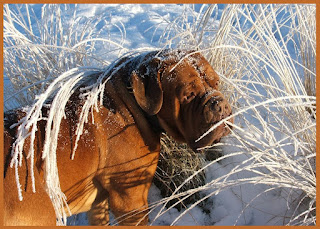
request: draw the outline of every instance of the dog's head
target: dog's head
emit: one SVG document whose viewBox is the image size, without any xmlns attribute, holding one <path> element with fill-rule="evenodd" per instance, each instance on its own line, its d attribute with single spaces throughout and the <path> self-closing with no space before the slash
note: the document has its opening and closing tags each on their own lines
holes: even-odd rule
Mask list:
<svg viewBox="0 0 320 229">
<path fill-rule="evenodd" d="M 199 141 L 195 141 L 208 130 L 212 126 L 221 120 L 228 117 L 232 113 L 230 105 L 219 90 L 219 77 L 207 61 L 201 54 L 181 51 L 170 51 L 168 50 L 161 53 L 154 52 L 144 56 L 138 69 L 132 72 L 131 77 L 134 95 L 141 108 L 150 115 L 156 115 L 162 128 L 170 135 L 174 137 L 177 141 L 187 142 L 192 149 L 196 149 L 219 141 L 221 138 L 229 133 L 229 128 L 224 124 L 220 125 Z M 233 122 L 232 117 L 228 121 Z"/>
</svg>

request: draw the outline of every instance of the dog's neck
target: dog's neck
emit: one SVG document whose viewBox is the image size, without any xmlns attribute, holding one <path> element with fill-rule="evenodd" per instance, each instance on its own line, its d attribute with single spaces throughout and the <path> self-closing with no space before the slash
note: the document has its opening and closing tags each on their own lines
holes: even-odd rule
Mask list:
<svg viewBox="0 0 320 229">
<path fill-rule="evenodd" d="M 157 115 L 153 115 L 151 116 L 147 114 L 147 113 L 143 111 L 145 115 L 145 117 L 148 121 L 149 122 L 151 127 L 154 132 L 160 134 L 165 132 L 165 131 L 160 124 L 158 119 Z"/>
<path fill-rule="evenodd" d="M 127 71 L 126 73 L 122 72 L 122 75 L 119 71 L 119 74 L 115 75 L 110 81 L 111 85 L 110 86 L 122 101 L 125 105 L 126 109 L 129 111 L 135 122 L 144 140 L 146 140 L 146 145 L 148 145 L 151 151 L 158 151 L 160 148 L 160 137 L 162 130 L 159 124 L 157 116 L 150 116 L 138 105 L 130 87 L 131 85 L 129 79 L 126 79 L 130 77 Z"/>
</svg>

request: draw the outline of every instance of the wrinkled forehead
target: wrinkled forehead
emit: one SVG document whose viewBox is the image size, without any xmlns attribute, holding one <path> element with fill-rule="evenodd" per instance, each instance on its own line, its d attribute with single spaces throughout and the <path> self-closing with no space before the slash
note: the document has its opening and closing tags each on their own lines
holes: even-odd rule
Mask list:
<svg viewBox="0 0 320 229">
<path fill-rule="evenodd" d="M 202 55 L 198 54 L 194 54 L 186 57 L 184 57 L 180 60 L 174 63 L 170 66 L 169 71 L 170 72 L 177 77 L 181 76 L 185 77 L 187 75 L 193 76 L 197 76 L 204 80 L 212 80 L 216 81 L 219 80 L 219 77 L 213 69 L 211 65 L 209 63 Z"/>
</svg>

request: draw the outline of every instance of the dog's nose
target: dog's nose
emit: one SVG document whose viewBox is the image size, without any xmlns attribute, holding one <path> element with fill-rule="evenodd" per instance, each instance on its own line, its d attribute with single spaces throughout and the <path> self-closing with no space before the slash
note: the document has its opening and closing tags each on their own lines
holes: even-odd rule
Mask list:
<svg viewBox="0 0 320 229">
<path fill-rule="evenodd" d="M 219 92 L 209 98 L 207 97 L 203 97 L 206 98 L 203 112 L 204 116 L 204 120 L 208 123 L 212 124 L 226 118 L 232 114 L 232 110 L 230 105 L 223 95 Z M 229 119 L 228 120 L 228 121 L 233 122 L 233 118 Z"/>
<path fill-rule="evenodd" d="M 230 105 L 228 103 L 224 98 L 220 97 L 219 98 L 215 98 L 210 100 L 211 106 L 210 104 L 211 111 L 219 115 L 221 119 L 225 118 L 230 115 L 231 111 Z"/>
</svg>

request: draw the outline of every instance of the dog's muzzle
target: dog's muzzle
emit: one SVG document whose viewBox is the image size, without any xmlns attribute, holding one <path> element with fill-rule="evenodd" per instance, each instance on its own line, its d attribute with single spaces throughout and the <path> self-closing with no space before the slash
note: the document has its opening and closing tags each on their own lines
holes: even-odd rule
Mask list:
<svg viewBox="0 0 320 229">
<path fill-rule="evenodd" d="M 214 124 L 226 118 L 232 114 L 231 106 L 230 105 L 226 99 L 224 98 L 220 92 L 218 92 L 213 95 L 209 97 L 211 98 L 206 98 L 206 99 L 203 112 L 204 114 L 204 119 L 207 124 Z"/>
</svg>

